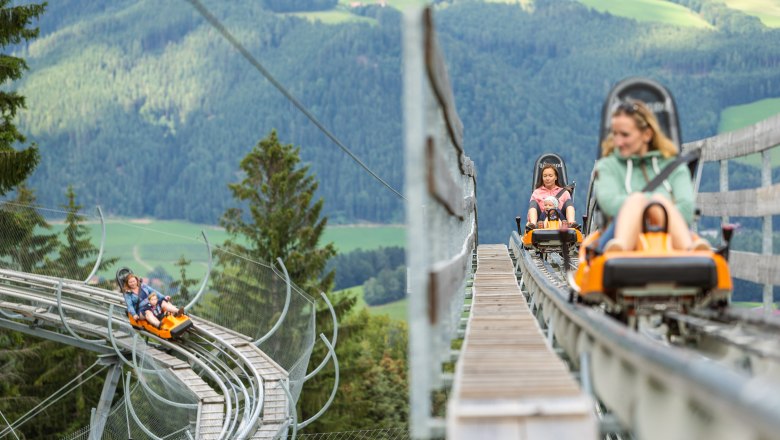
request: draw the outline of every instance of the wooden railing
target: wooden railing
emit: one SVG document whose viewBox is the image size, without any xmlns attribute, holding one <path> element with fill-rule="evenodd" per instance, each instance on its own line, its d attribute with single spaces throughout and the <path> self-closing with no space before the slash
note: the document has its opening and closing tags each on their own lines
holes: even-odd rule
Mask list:
<svg viewBox="0 0 780 440">
<path fill-rule="evenodd" d="M 412 10 L 405 15 L 404 38 L 404 98 L 407 237 L 407 256 L 409 295 L 408 319 L 410 331 L 410 426 L 413 438 L 429 438 L 443 435 L 445 419 L 434 417 L 431 401 L 432 392 L 447 385 L 446 377 L 442 372 L 442 364 L 451 358 L 451 342 L 457 335 L 464 303 L 467 279 L 471 276 L 473 254 L 477 243 L 476 176 L 474 164 L 464 153 L 462 124 L 458 116 L 444 61 L 436 41 L 430 8 Z"/>
<path fill-rule="evenodd" d="M 684 151 L 700 149 L 702 163 L 698 170 L 703 169 L 704 162 L 720 162 L 719 192 L 698 192 L 696 205 L 703 216 L 721 217 L 723 224 L 728 223 L 731 216 L 748 217 L 762 217 L 763 221 L 761 253 L 732 251 L 730 255 L 731 276 L 764 285 L 763 298 L 765 313 L 771 313 L 773 300 L 772 295 L 773 285 L 780 285 L 780 256 L 773 254 L 772 244 L 773 238 L 772 215 L 780 215 L 780 184 L 772 184 L 771 150 L 780 146 L 780 115 L 776 115 L 749 127 L 708 138 L 688 143 L 683 146 Z M 751 154 L 761 154 L 761 187 L 742 190 L 729 190 L 728 160 L 746 156 Z"/>
</svg>

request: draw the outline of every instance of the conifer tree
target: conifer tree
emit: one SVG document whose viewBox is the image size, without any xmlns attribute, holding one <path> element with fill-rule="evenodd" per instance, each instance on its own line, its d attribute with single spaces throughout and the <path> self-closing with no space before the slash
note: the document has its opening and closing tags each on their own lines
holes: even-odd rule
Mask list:
<svg viewBox="0 0 780 440">
<path fill-rule="evenodd" d="M 54 263 L 56 276 L 83 281 L 91 272 L 94 267 L 99 250 L 91 241 L 89 228 L 84 224 L 86 217 L 80 213 L 83 206 L 76 203 L 76 195 L 72 186 L 68 186 L 66 194 L 68 201 L 67 205 L 60 206 L 67 211 L 65 220 L 64 241 L 60 243 L 58 257 Z M 111 267 L 119 258 L 103 258 L 100 263 L 98 269 L 105 270 Z"/>
<path fill-rule="evenodd" d="M 180 257 L 174 265 L 180 268 L 180 278 L 171 283 L 170 287 L 178 292 L 177 293 L 181 298 L 183 305 L 187 303 L 191 300 L 190 295 L 190 289 L 198 283 L 198 280 L 189 278 L 188 279 L 186 270 L 192 260 L 187 260 L 183 254 Z"/>
<path fill-rule="evenodd" d="M 13 145 L 17 143 L 23 143 L 27 139 L 17 129 L 13 122 L 19 109 L 25 107 L 24 97 L 13 91 L 0 90 L 0 195 L 4 194 L 26 179 L 38 163 L 39 157 L 37 149 L 34 144 L 22 150 L 16 150 Z M 44 10 L 46 4 L 39 4 L 10 6 L 11 0 L 0 0 L 0 48 L 4 49 L 9 45 L 17 44 L 37 37 L 40 29 L 29 27 L 32 21 L 38 17 Z M 28 68 L 24 59 L 6 54 L 0 54 L 0 85 L 21 78 L 22 72 Z"/>
<path fill-rule="evenodd" d="M 0 259 L 4 267 L 30 273 L 48 274 L 51 264 L 49 257 L 58 247 L 57 235 L 40 211 L 34 207 L 36 200 L 34 192 L 21 183 L 17 189 L 15 198 L 9 203 L 3 204 L 0 208 Z"/>
<path fill-rule="evenodd" d="M 328 260 L 337 253 L 332 243 L 317 247 L 327 223 L 327 218 L 320 218 L 324 200 L 313 201 L 318 185 L 308 166 L 300 166 L 299 149 L 290 144 L 285 145 L 279 142 L 275 129 L 266 138 L 262 139 L 240 163 L 240 169 L 245 174 L 241 182 L 228 185 L 234 198 L 245 204 L 247 208 L 233 208 L 226 211 L 220 223 L 232 237 L 225 243 L 227 248 L 239 255 L 245 255 L 257 260 L 274 263 L 277 257 L 282 259 L 293 282 L 312 295 L 332 289 L 334 275 L 332 271 L 321 276 Z M 237 237 L 243 237 L 248 244 L 241 244 Z"/>
</svg>

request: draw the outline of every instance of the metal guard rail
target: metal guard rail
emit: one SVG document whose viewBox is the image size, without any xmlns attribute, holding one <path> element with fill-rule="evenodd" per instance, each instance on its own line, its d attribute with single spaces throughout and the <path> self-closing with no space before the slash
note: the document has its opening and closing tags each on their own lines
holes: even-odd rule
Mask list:
<svg viewBox="0 0 780 440">
<path fill-rule="evenodd" d="M 514 231 L 509 241 L 525 285 L 553 329 L 554 336 L 573 364 L 578 367 L 581 359 L 591 359 L 591 364 L 580 370 L 590 372 L 593 388 L 600 400 L 612 410 L 622 424 L 632 430 L 638 438 L 657 438 L 764 439 L 775 438 L 780 430 L 780 386 L 765 379 L 747 377 L 693 353 L 655 341 L 630 330 L 597 309 L 569 303 L 567 290 L 556 286 L 537 266 L 531 253 L 523 250 L 520 236 Z"/>
</svg>

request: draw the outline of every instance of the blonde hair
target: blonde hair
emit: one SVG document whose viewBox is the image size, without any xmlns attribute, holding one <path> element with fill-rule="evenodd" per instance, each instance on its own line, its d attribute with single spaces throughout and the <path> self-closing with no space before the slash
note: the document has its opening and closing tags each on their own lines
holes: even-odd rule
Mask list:
<svg viewBox="0 0 780 440">
<path fill-rule="evenodd" d="M 668 158 L 678 154 L 678 148 L 664 133 L 655 115 L 644 102 L 630 99 L 620 103 L 612 114 L 613 118 L 619 115 L 624 115 L 632 118 L 639 130 L 650 129 L 654 133 L 648 146 L 648 151 L 657 150 L 666 158 Z M 608 156 L 614 150 L 615 146 L 612 133 L 609 134 L 602 143 L 602 157 Z"/>
</svg>

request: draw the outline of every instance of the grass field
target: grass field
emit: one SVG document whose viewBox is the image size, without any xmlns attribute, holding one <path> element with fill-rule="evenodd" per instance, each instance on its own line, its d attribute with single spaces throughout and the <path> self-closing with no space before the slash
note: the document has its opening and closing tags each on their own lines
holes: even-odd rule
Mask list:
<svg viewBox="0 0 780 440">
<path fill-rule="evenodd" d="M 357 299 L 356 308 L 360 309 L 367 308 L 372 315 L 387 315 L 392 319 L 402 321 L 407 321 L 406 313 L 408 300 L 406 299 L 401 300 L 378 306 L 370 306 L 365 303 L 363 296 L 363 286 L 357 286 L 333 292 L 337 294 L 346 292 L 350 292 L 357 295 Z"/>
<path fill-rule="evenodd" d="M 378 22 L 374 19 L 353 14 L 345 10 L 338 9 L 334 10 L 313 12 L 301 12 L 285 14 L 283 15 L 294 16 L 305 19 L 311 22 L 321 22 L 325 24 L 339 24 L 351 22 L 364 22 L 374 24 Z"/>
<path fill-rule="evenodd" d="M 115 271 L 117 267 L 128 266 L 143 274 L 159 266 L 172 275 L 178 274 L 178 268 L 173 264 L 183 255 L 194 263 L 188 270 L 188 277 L 199 278 L 204 275 L 207 267 L 208 253 L 202 238 L 201 231 L 205 231 L 211 245 L 221 245 L 229 235 L 221 228 L 178 221 L 138 220 L 108 220 L 106 224 L 106 240 L 104 252 L 105 257 L 120 257 L 119 263 L 110 272 Z M 345 253 L 361 247 L 365 250 L 374 249 L 384 246 L 405 246 L 405 231 L 403 226 L 362 226 L 336 226 L 327 228 L 324 234 L 323 243 L 334 242 L 339 253 Z M 89 223 L 89 227 L 92 235 L 92 244 L 99 246 L 101 239 L 101 229 L 99 223 Z M 100 273 L 104 276 L 112 278 L 113 273 Z M 55 225 L 55 230 L 61 229 L 62 225 Z"/>
<path fill-rule="evenodd" d="M 598 11 L 639 21 L 658 22 L 684 27 L 712 28 L 711 25 L 694 12 L 680 5 L 666 1 L 658 0 L 578 0 L 582 3 Z"/>
<path fill-rule="evenodd" d="M 728 7 L 739 10 L 749 15 L 757 16 L 765 26 L 775 28 L 780 27 L 780 3 L 776 0 L 722 0 Z"/>
<path fill-rule="evenodd" d="M 780 113 L 780 98 L 769 98 L 742 105 L 728 107 L 721 112 L 718 132 L 722 133 L 735 130 L 749 126 L 776 114 Z M 739 162 L 756 166 L 761 166 L 761 158 L 759 154 L 753 154 L 746 157 L 737 159 Z M 780 148 L 773 148 L 770 152 L 771 161 L 773 166 L 780 166 Z"/>
</svg>

